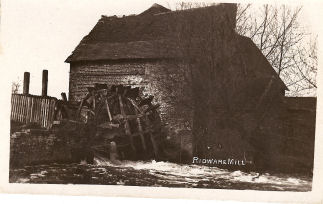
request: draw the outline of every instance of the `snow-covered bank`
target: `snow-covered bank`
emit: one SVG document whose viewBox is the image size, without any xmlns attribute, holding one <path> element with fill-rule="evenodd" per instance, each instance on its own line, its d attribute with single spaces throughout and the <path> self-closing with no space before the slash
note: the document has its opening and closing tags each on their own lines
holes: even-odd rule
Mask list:
<svg viewBox="0 0 323 204">
<path fill-rule="evenodd" d="M 77 164 L 56 164 L 28 166 L 18 169 L 12 169 L 10 172 L 10 182 L 23 183 L 48 183 L 71 184 L 92 184 L 115 185 L 144 186 L 182 187 L 191 188 L 235 189 L 254 190 L 296 191 L 310 191 L 312 178 L 303 176 L 298 176 L 286 174 L 262 174 L 255 172 L 248 173 L 240 171 L 232 171 L 215 167 L 211 167 L 199 165 L 186 165 L 167 162 L 145 161 L 122 161 L 117 165 L 112 163 L 107 160 L 95 158 L 95 164 L 91 165 L 83 163 Z"/>
</svg>

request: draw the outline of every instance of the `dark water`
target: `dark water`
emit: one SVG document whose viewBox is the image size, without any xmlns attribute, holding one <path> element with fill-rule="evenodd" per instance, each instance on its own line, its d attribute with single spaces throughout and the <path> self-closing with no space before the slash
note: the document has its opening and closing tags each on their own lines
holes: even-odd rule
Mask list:
<svg viewBox="0 0 323 204">
<path fill-rule="evenodd" d="M 183 165 L 167 162 L 161 162 L 149 161 L 141 162 L 123 161 L 120 165 L 115 165 L 103 160 L 95 159 L 95 165 L 83 164 L 57 164 L 26 166 L 23 168 L 10 170 L 10 182 L 21 183 L 35 183 L 58 184 L 93 184 L 116 185 L 143 186 L 183 187 L 194 188 L 232 189 L 266 190 L 271 191 L 311 191 L 312 178 L 298 175 L 278 174 L 261 174 L 254 172 L 247 173 L 240 171 L 231 171 L 214 167 L 210 167 L 195 165 Z"/>
</svg>

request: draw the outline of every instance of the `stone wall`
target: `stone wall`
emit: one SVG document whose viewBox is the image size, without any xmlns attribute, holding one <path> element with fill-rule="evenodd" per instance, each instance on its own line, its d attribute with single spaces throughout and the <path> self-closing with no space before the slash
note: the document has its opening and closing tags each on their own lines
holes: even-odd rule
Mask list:
<svg viewBox="0 0 323 204">
<path fill-rule="evenodd" d="M 30 123 L 28 124 L 22 124 L 11 121 L 10 148 L 10 167 L 16 167 L 35 164 L 58 163 L 68 163 L 84 161 L 91 163 L 93 162 L 93 152 L 90 148 L 89 143 L 89 137 L 91 128 L 85 124 L 66 121 L 61 121 L 57 123 L 50 129 L 44 129 L 35 124 Z"/>
<path fill-rule="evenodd" d="M 19 166 L 35 164 L 53 162 L 70 162 L 72 159 L 71 155 L 71 151 L 69 147 L 66 139 L 57 137 L 57 135 L 52 131 L 38 129 L 33 131 L 27 130 L 21 130 L 12 134 L 10 138 L 10 166 Z"/>
</svg>

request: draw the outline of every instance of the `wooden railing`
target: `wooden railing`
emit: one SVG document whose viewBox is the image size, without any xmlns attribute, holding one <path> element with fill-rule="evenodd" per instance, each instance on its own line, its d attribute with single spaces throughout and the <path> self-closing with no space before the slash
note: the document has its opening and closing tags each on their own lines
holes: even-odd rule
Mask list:
<svg viewBox="0 0 323 204">
<path fill-rule="evenodd" d="M 45 97 L 29 95 L 17 94 L 12 94 L 11 103 L 11 120 L 17 122 L 26 123 L 24 124 L 31 123 L 35 123 L 39 125 L 44 128 L 51 128 L 54 120 L 55 111 L 55 107 L 58 100 L 52 97 Z"/>
</svg>

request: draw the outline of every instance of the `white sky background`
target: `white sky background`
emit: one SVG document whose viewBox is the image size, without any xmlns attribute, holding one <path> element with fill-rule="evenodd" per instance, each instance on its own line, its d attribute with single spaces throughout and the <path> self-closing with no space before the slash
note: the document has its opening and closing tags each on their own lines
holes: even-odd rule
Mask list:
<svg viewBox="0 0 323 204">
<path fill-rule="evenodd" d="M 1 77 L 5 78 L 0 82 L 10 89 L 12 81 L 23 80 L 23 72 L 27 71 L 31 73 L 30 86 L 30 94 L 41 95 L 41 77 L 43 69 L 47 69 L 49 73 L 48 95 L 60 98 L 60 93 L 64 92 L 68 93 L 69 73 L 69 64 L 64 62 L 78 44 L 82 38 L 90 32 L 102 15 L 122 15 L 137 14 L 147 9 L 154 3 L 158 3 L 173 10 L 176 8 L 176 2 L 182 1 L 162 0 L 68 0 L 1 0 L 1 45 L 0 55 Z M 309 3 L 304 4 L 304 8 L 301 17 L 303 23 L 310 27 L 313 8 L 317 8 L 314 0 Z M 208 0 L 206 2 L 214 2 Z"/>
</svg>

